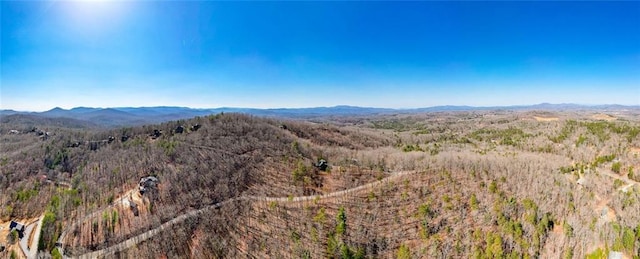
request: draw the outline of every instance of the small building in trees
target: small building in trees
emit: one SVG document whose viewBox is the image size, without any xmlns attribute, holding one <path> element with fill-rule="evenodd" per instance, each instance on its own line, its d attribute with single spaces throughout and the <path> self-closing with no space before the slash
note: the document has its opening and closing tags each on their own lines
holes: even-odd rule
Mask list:
<svg viewBox="0 0 640 259">
<path fill-rule="evenodd" d="M 156 129 L 154 129 L 152 134 L 149 135 L 153 138 L 151 139 L 155 139 L 161 136 L 162 134 L 160 130 Z"/>
<path fill-rule="evenodd" d="M 328 167 L 328 164 L 326 160 L 322 159 L 321 159 L 315 164 L 314 165 L 315 167 L 322 171 L 326 171 Z"/>
<path fill-rule="evenodd" d="M 45 140 L 49 139 L 47 138 L 52 134 L 49 132 L 39 131 L 38 134 L 39 138 L 44 141 Z"/>
<path fill-rule="evenodd" d="M 18 222 L 12 220 L 10 223 L 9 227 L 10 231 L 11 231 L 15 230 L 18 234 L 18 237 L 21 239 L 24 235 L 25 225 Z"/>
<path fill-rule="evenodd" d="M 152 176 L 148 176 L 146 177 L 142 177 L 139 182 L 139 191 L 141 195 L 151 190 L 155 190 L 157 186 L 158 181 L 159 181 L 156 177 Z"/>
<path fill-rule="evenodd" d="M 70 143 L 66 146 L 72 148 L 73 148 L 81 146 L 82 143 L 80 142 L 72 142 L 74 143 Z"/>
<path fill-rule="evenodd" d="M 89 148 L 91 151 L 95 151 L 99 149 L 100 147 L 100 142 L 98 141 L 90 141 L 88 142 L 89 144 Z"/>
</svg>

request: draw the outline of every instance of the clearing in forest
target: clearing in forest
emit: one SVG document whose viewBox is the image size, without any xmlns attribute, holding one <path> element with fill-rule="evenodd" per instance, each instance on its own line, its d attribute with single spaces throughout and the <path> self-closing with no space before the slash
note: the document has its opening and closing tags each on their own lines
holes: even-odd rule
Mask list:
<svg viewBox="0 0 640 259">
<path fill-rule="evenodd" d="M 557 121 L 560 119 L 557 117 L 546 117 L 534 116 L 534 119 L 539 122 L 544 122 Z"/>
<path fill-rule="evenodd" d="M 613 121 L 617 119 L 616 117 L 606 114 L 605 114 L 599 113 L 601 114 L 596 114 L 592 115 L 592 118 L 596 120 L 602 120 L 609 121 Z"/>
</svg>

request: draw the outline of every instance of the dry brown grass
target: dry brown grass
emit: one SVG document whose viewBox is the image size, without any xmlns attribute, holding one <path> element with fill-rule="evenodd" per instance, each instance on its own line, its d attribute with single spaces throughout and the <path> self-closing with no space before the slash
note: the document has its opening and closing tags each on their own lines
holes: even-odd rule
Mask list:
<svg viewBox="0 0 640 259">
<path fill-rule="evenodd" d="M 557 121 L 560 119 L 557 117 L 548 117 L 534 116 L 534 119 L 539 122 L 544 122 Z"/>
<path fill-rule="evenodd" d="M 596 120 L 613 121 L 617 119 L 617 118 L 611 115 L 599 113 L 600 114 L 595 114 L 591 116 L 592 118 Z"/>
<path fill-rule="evenodd" d="M 0 244 L 6 244 L 7 242 L 7 237 L 9 233 L 9 225 L 10 221 L 0 221 Z"/>
</svg>

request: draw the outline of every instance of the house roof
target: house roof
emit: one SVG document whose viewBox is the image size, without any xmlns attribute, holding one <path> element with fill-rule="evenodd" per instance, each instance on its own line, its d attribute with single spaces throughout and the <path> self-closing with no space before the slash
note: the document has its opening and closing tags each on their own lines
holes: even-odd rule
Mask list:
<svg viewBox="0 0 640 259">
<path fill-rule="evenodd" d="M 19 231 L 25 230 L 24 229 L 24 225 L 20 223 L 13 221 L 11 221 L 10 224 L 9 228 L 11 229 L 15 229 Z"/>
</svg>

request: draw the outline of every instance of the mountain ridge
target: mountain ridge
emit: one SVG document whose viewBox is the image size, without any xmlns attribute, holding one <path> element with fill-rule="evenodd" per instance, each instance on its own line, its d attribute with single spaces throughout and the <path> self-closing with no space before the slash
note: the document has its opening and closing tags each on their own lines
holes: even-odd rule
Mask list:
<svg viewBox="0 0 640 259">
<path fill-rule="evenodd" d="M 606 110 L 640 109 L 640 105 L 624 105 L 614 104 L 586 105 L 567 103 L 554 104 L 548 103 L 542 103 L 533 105 L 487 106 L 448 105 L 414 108 L 394 108 L 366 107 L 345 105 L 301 108 L 256 108 L 234 107 L 202 108 L 195 108 L 176 106 L 127 107 L 108 107 L 104 108 L 86 107 L 76 107 L 69 109 L 65 109 L 58 107 L 42 112 L 31 112 L 17 111 L 8 109 L 0 110 L 0 116 L 21 115 L 30 115 L 51 118 L 70 118 L 108 127 L 140 125 L 148 123 L 158 123 L 173 120 L 177 120 L 222 113 L 242 113 L 266 117 L 274 117 L 294 119 L 303 119 L 342 116 L 365 116 L 385 114 L 407 114 L 427 112 L 464 111 L 509 110 L 547 110 L 551 111 L 564 110 L 582 110 L 587 109 Z"/>
</svg>

